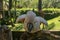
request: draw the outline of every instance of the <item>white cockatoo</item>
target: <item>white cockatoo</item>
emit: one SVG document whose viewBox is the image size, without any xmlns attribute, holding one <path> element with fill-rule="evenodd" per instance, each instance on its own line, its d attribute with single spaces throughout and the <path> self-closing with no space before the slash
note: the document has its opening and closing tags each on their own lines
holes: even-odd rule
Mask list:
<svg viewBox="0 0 60 40">
<path fill-rule="evenodd" d="M 45 23 L 43 24 L 48 25 L 47 21 L 43 18 L 39 16 L 35 16 L 37 15 L 32 11 L 28 11 L 27 14 L 24 14 L 18 17 L 16 21 L 17 22 L 22 21 L 24 23 L 24 27 L 25 31 L 32 33 L 39 31 L 40 31 L 40 23 Z"/>
</svg>

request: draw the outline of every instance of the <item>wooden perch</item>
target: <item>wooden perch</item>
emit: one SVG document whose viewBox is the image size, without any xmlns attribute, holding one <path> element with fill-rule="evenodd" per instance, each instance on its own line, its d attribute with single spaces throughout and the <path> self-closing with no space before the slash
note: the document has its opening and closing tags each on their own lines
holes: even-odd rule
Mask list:
<svg viewBox="0 0 60 40">
<path fill-rule="evenodd" d="M 43 30 L 39 31 L 35 33 L 31 33 L 25 32 L 21 35 L 20 40 L 29 40 L 27 39 L 32 40 L 37 38 L 37 40 L 39 39 L 40 40 L 44 40 L 44 39 L 48 40 L 46 39 L 51 40 L 60 40 L 60 36 L 58 35 L 56 35 L 52 33 L 49 31 L 48 31 Z"/>
<path fill-rule="evenodd" d="M 49 35 L 55 38 L 60 38 L 60 36 L 54 34 L 49 31 L 42 30 L 44 31 L 41 32 Z"/>
</svg>

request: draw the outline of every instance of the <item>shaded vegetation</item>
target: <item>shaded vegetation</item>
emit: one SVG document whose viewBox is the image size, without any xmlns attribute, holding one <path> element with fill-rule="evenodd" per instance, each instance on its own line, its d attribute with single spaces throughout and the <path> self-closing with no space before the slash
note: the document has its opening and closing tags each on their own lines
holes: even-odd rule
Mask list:
<svg viewBox="0 0 60 40">
<path fill-rule="evenodd" d="M 56 24 L 52 23 L 47 26 L 49 27 L 45 27 L 46 30 L 50 30 L 54 28 L 56 26 L 54 25 Z"/>
</svg>

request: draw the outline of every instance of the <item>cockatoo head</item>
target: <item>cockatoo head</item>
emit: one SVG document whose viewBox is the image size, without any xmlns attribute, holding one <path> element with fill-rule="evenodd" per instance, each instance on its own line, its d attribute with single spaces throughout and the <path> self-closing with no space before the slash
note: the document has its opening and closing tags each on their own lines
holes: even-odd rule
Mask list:
<svg viewBox="0 0 60 40">
<path fill-rule="evenodd" d="M 30 23 L 31 20 L 31 22 L 35 20 L 33 19 L 37 16 L 36 15 L 33 11 L 28 11 L 26 15 L 27 21 L 28 19 Z"/>
</svg>

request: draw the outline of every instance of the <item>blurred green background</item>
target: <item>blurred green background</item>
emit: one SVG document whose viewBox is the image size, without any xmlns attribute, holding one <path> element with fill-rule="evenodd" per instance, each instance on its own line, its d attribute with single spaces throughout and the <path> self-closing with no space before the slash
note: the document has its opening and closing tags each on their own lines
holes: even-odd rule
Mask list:
<svg viewBox="0 0 60 40">
<path fill-rule="evenodd" d="M 16 27 L 11 27 L 11 25 L 8 25 L 11 30 L 16 30 L 14 31 L 19 30 L 25 30 L 23 28 L 23 24 L 21 23 L 17 24 L 15 23 L 16 19 L 19 15 L 26 14 L 26 13 L 28 10 L 32 10 L 32 12 L 34 8 L 34 12 L 35 12 L 37 16 L 39 16 L 38 7 L 38 0 L 12 0 L 12 7 L 10 11 L 10 15 L 12 16 L 8 16 L 9 12 L 6 10 L 4 11 L 5 17 L 4 18 L 4 22 L 3 20 L 1 21 L 0 22 L 1 23 L 5 22 L 6 24 L 10 24 L 7 22 L 8 20 L 13 22 L 15 26 Z M 46 19 L 48 23 L 48 27 L 45 29 L 50 30 L 60 30 L 60 0 L 42 0 L 42 4 L 41 7 L 42 5 L 42 10 L 44 13 L 44 18 Z M 9 0 L 3 0 L 4 7 L 8 7 L 6 8 L 7 10 L 9 6 L 8 2 L 9 4 Z"/>
</svg>

